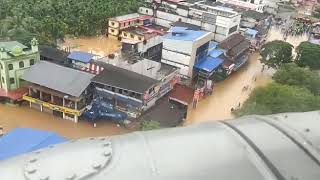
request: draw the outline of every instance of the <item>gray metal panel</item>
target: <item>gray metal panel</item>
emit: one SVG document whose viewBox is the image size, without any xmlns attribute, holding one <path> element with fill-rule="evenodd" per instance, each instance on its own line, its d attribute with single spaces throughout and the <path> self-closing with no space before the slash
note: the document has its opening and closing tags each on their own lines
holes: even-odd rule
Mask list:
<svg viewBox="0 0 320 180">
<path fill-rule="evenodd" d="M 278 179 L 267 166 L 267 162 L 239 132 L 221 123 L 214 122 L 193 126 L 146 132 L 139 132 L 107 138 L 96 138 L 79 140 L 42 150 L 38 153 L 32 153 L 15 158 L 0 162 L 0 180 L 23 180 L 27 178 L 31 180 L 49 177 L 50 180 L 59 180 L 76 175 L 75 179 L 90 174 L 85 179 L 100 180 L 124 180 L 128 179 L 151 180 L 175 180 L 179 179 L 188 180 L 198 179 L 203 180 L 273 180 Z M 287 136 L 276 126 L 271 125 L 264 120 L 273 120 L 268 117 L 253 116 L 227 122 L 238 129 L 255 144 L 258 148 L 284 176 L 286 180 L 312 180 L 319 179 L 320 175 L 319 166 Z M 293 120 L 306 122 L 306 126 L 320 126 L 320 121 L 305 121 L 305 117 L 310 117 L 310 113 L 306 113 Z M 318 142 L 320 130 L 309 136 Z M 315 119 L 319 118 L 319 113 L 313 113 Z M 296 124 L 295 129 L 301 129 L 300 125 Z"/>
<path fill-rule="evenodd" d="M 256 120 L 256 118 L 248 118 L 235 121 L 236 120 L 228 122 L 236 127 L 240 131 L 246 135 L 255 144 L 271 163 L 275 166 L 282 176 L 286 179 L 299 179 L 318 180 L 320 176 L 320 166 L 315 162 L 298 146 L 284 134 L 272 126 L 262 121 Z"/>
<path fill-rule="evenodd" d="M 34 65 L 28 70 L 25 73 L 21 78 L 32 83 L 36 84 L 58 91 L 75 97 L 79 97 L 88 86 L 91 80 L 95 75 L 91 74 L 81 71 L 65 67 L 59 65 L 44 61 L 40 61 Z"/>
</svg>

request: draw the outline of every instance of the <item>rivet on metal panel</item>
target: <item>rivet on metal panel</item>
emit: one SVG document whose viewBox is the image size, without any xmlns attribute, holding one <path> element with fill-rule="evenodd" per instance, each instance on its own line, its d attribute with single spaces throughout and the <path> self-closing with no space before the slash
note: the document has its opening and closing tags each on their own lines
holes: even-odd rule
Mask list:
<svg viewBox="0 0 320 180">
<path fill-rule="evenodd" d="M 101 164 L 96 162 L 91 166 L 95 169 L 100 169 L 101 168 Z"/>
<path fill-rule="evenodd" d="M 111 151 L 106 151 L 102 154 L 107 157 L 111 155 Z"/>
<path fill-rule="evenodd" d="M 36 168 L 33 166 L 29 165 L 25 168 L 27 169 L 25 169 L 28 174 L 32 174 L 36 172 Z"/>
<path fill-rule="evenodd" d="M 32 158 L 28 161 L 31 163 L 33 163 L 37 161 L 37 158 Z"/>
<path fill-rule="evenodd" d="M 40 180 L 49 180 L 49 176 L 42 176 L 41 175 Z"/>
<path fill-rule="evenodd" d="M 76 176 L 76 174 L 71 174 L 73 175 L 69 175 L 66 179 L 67 180 L 75 180 Z"/>
<path fill-rule="evenodd" d="M 103 146 L 106 147 L 111 145 L 111 142 L 106 142 L 108 143 L 104 143 Z"/>
</svg>

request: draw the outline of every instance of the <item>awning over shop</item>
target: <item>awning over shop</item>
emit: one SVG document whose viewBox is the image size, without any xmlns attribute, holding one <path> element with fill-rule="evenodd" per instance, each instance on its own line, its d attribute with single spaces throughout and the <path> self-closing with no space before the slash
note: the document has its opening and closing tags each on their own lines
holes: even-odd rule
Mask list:
<svg viewBox="0 0 320 180">
<path fill-rule="evenodd" d="M 206 57 L 200 60 L 199 61 L 198 63 L 194 65 L 195 68 L 199 70 L 203 70 L 209 72 L 211 72 L 220 66 L 223 62 L 224 61 L 220 58 L 213 58 L 209 56 Z"/>
<path fill-rule="evenodd" d="M 2 137 L 0 139 L 0 160 L 6 159 L 15 156 L 33 151 L 43 148 L 44 148 L 50 145 L 61 143 L 66 141 L 64 138 L 52 132 L 43 131 L 29 128 L 17 128 L 9 132 Z"/>
</svg>

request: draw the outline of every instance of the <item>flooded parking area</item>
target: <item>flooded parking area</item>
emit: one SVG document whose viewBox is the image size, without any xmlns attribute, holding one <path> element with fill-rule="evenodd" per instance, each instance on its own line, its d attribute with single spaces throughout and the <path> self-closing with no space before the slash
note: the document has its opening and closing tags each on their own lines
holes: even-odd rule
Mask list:
<svg viewBox="0 0 320 180">
<path fill-rule="evenodd" d="M 105 36 L 97 36 L 95 37 L 87 37 L 70 39 L 66 39 L 64 43 L 60 45 L 63 48 L 71 47 L 70 48 L 71 51 L 82 51 L 92 53 L 98 55 L 102 57 L 118 52 L 119 52 L 120 48 L 121 48 L 121 44 L 118 40 L 113 38 L 109 38 Z"/>
</svg>

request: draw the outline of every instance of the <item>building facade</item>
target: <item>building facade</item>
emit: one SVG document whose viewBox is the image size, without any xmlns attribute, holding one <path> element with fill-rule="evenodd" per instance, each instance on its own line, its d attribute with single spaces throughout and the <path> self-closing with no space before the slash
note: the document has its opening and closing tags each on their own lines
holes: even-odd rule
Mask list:
<svg viewBox="0 0 320 180">
<path fill-rule="evenodd" d="M 78 122 L 78 118 L 82 115 L 87 105 L 91 103 L 92 98 L 92 94 L 89 88 L 92 79 L 95 75 L 77 70 L 52 63 L 45 61 L 40 61 L 29 69 L 29 70 L 21 77 L 28 82 L 28 93 L 22 97 L 24 100 L 30 103 L 30 107 L 45 112 L 55 115 L 62 118 Z"/>
<path fill-rule="evenodd" d="M 254 11 L 261 12 L 261 14 L 264 10 L 265 0 L 218 0 L 218 1 L 231 4 L 242 7 L 247 8 L 251 10 L 256 10 Z"/>
<path fill-rule="evenodd" d="M 154 16 L 154 20 L 156 24 L 167 27 L 170 27 L 172 23 L 179 21 L 199 26 L 204 30 L 208 31 L 213 32 L 213 37 L 215 41 L 220 42 L 229 36 L 237 32 L 238 32 L 241 17 L 241 13 L 234 10 L 232 8 L 224 7 L 221 3 L 217 3 L 212 1 L 196 1 L 192 2 L 172 1 L 163 1 L 160 3 L 146 3 L 144 7 L 139 7 L 139 13 Z"/>
<path fill-rule="evenodd" d="M 33 65 L 40 60 L 40 57 L 38 49 L 38 44 L 36 39 L 31 40 L 31 49 L 24 45 L 20 43 L 15 41 L 7 42 L 0 42 L 0 77 L 1 75 L 0 82 L 0 88 L 6 91 L 10 91 L 15 90 L 23 86 L 24 80 L 20 78 L 24 73 L 27 70 Z"/>
<path fill-rule="evenodd" d="M 108 35 L 118 38 L 120 37 L 122 31 L 125 29 L 132 27 L 139 26 L 150 23 L 152 18 L 151 16 L 143 15 L 136 13 L 132 13 L 134 14 L 131 14 L 110 18 L 108 22 Z"/>
<path fill-rule="evenodd" d="M 163 44 L 162 57 L 161 62 L 178 68 L 180 69 L 179 73 L 183 78 L 187 79 L 191 79 L 194 77 L 193 72 L 193 66 L 203 57 L 207 55 L 209 44 L 212 39 L 212 33 L 205 31 L 197 31 L 189 30 L 183 27 L 173 27 L 170 33 L 162 37 L 163 39 Z"/>
</svg>

